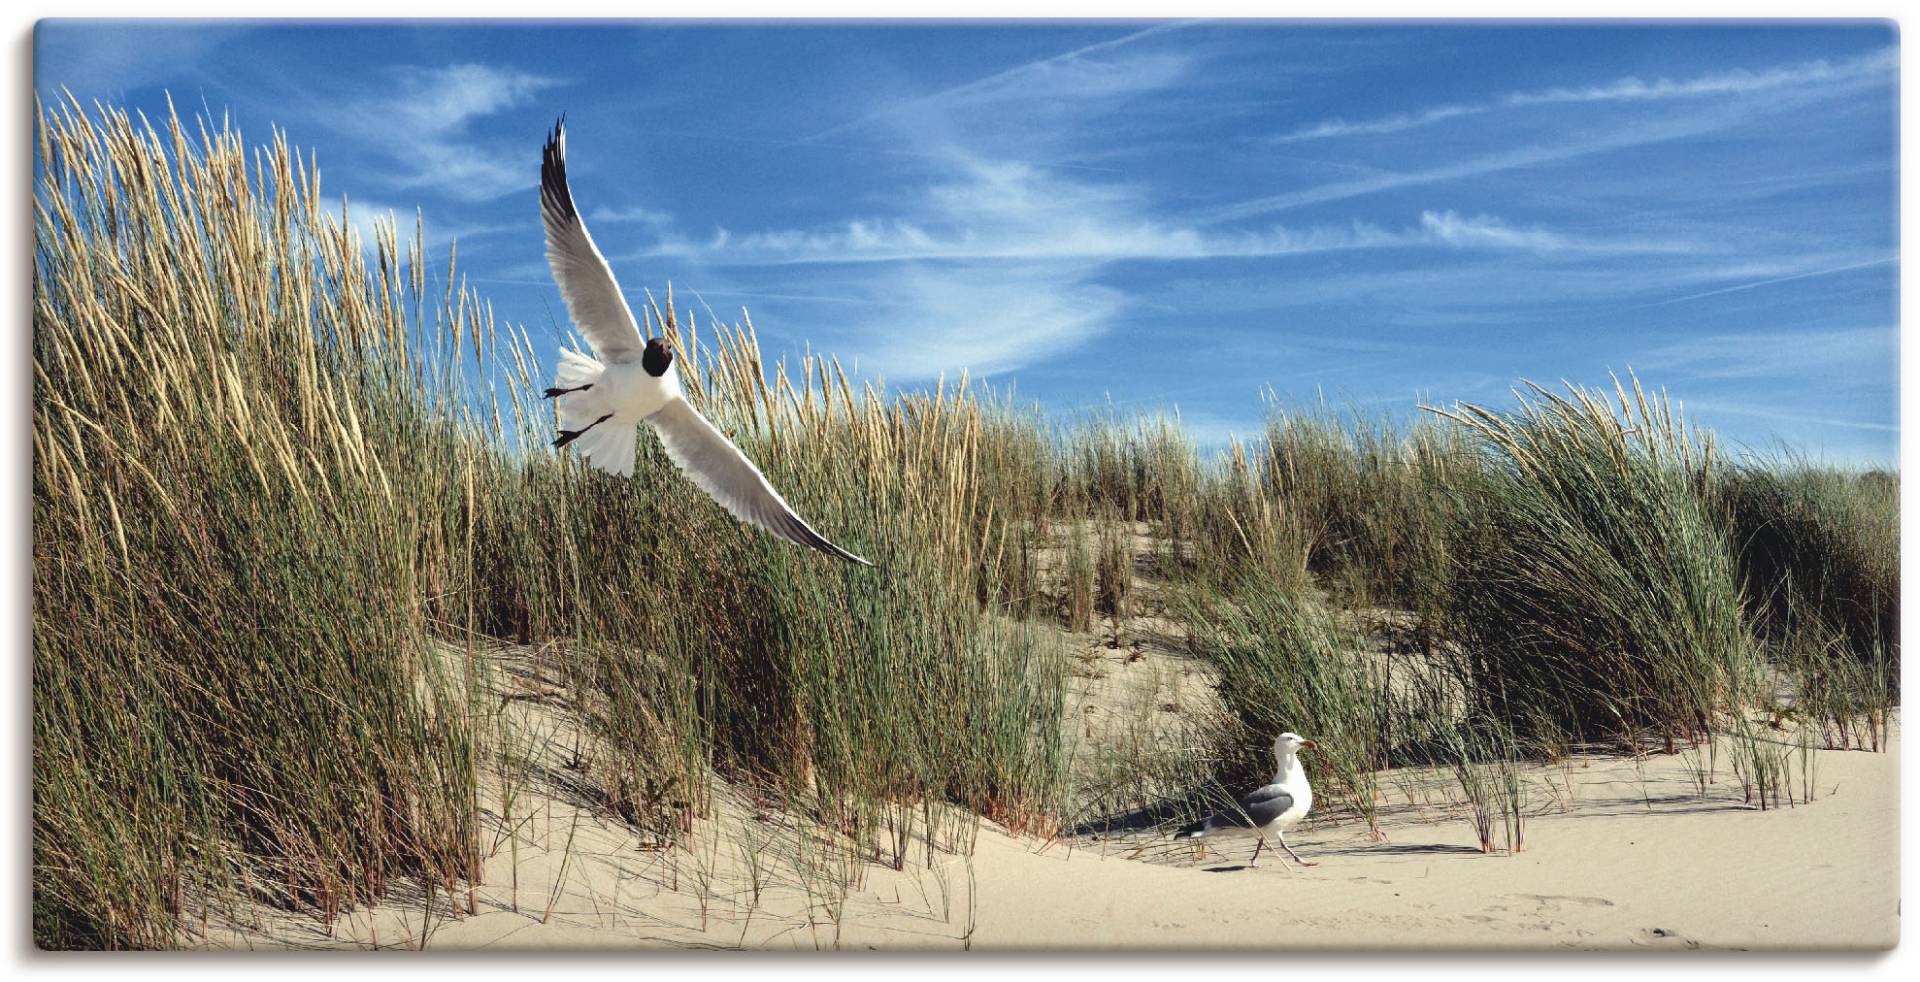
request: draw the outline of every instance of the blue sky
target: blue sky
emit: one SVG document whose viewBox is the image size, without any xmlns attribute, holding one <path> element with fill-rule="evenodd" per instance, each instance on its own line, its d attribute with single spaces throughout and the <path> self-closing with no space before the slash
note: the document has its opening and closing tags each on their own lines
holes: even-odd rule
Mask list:
<svg viewBox="0 0 1920 982">
<path fill-rule="evenodd" d="M 423 211 L 437 252 L 457 237 L 462 267 L 504 318 L 558 344 L 567 320 L 542 258 L 534 191 L 543 131 L 566 111 L 574 195 L 629 294 L 671 283 L 681 303 L 733 320 L 747 307 L 769 353 L 823 350 L 898 388 L 971 372 L 1065 417 L 1088 408 L 1173 409 L 1206 444 L 1257 430 L 1269 387 L 1283 403 L 1330 402 L 1409 416 L 1420 402 L 1508 405 L 1517 379 L 1598 384 L 1629 366 L 1737 448 L 1790 444 L 1839 463 L 1897 460 L 1896 34 L 1888 24 L 1509 25 L 1090 22 L 1020 24 L 274 24 L 51 21 L 35 33 L 35 86 L 162 112 L 166 90 L 184 110 L 226 111 L 259 142 L 274 124 L 320 156 L 326 193 L 372 213 Z"/>
</svg>

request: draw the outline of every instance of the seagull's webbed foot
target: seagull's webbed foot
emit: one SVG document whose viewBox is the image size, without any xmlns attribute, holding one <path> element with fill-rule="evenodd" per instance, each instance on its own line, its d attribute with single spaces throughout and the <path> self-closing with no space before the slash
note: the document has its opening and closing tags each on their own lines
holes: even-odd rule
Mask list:
<svg viewBox="0 0 1920 982">
<path fill-rule="evenodd" d="M 560 430 L 559 435 L 552 443 L 553 448 L 561 448 L 572 442 L 596 426 L 611 418 L 613 414 L 610 413 L 603 415 L 587 426 L 578 430 Z"/>
<path fill-rule="evenodd" d="M 1283 838 L 1280 838 L 1279 844 L 1295 862 L 1304 867 L 1310 867 L 1318 865 L 1316 862 L 1311 862 L 1303 860 L 1285 843 Z"/>
<path fill-rule="evenodd" d="M 563 388 L 551 387 L 546 389 L 543 395 L 543 399 L 553 399 L 571 393 L 589 390 L 593 387 L 593 383 L 589 383 L 570 388 Z"/>
</svg>

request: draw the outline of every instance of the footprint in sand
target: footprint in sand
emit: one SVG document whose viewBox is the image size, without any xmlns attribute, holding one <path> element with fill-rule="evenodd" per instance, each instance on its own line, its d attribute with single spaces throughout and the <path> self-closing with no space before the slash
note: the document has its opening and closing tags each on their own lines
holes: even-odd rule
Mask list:
<svg viewBox="0 0 1920 982">
<path fill-rule="evenodd" d="M 1558 910 L 1563 905 L 1587 907 L 1611 907 L 1616 905 L 1611 901 L 1601 897 L 1563 895 L 1519 894 L 1505 895 L 1511 899 L 1529 900 L 1535 903 L 1543 910 Z"/>
<path fill-rule="evenodd" d="M 1637 931 L 1631 940 L 1635 945 L 1695 949 L 1700 948 L 1700 943 L 1686 938 L 1675 931 L 1659 927 L 1651 927 Z"/>
</svg>

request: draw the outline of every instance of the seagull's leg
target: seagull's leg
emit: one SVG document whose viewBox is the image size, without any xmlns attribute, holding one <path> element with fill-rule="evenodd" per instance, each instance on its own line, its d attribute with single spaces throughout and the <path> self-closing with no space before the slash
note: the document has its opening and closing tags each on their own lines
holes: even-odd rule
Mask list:
<svg viewBox="0 0 1920 982">
<path fill-rule="evenodd" d="M 1249 862 L 1249 868 L 1257 869 L 1257 860 L 1260 853 L 1264 846 L 1265 842 L 1264 834 L 1258 834 L 1256 842 L 1256 848 Z"/>
<path fill-rule="evenodd" d="M 559 436 L 552 443 L 553 447 L 558 448 L 563 447 L 583 435 L 594 427 L 613 417 L 611 413 L 603 415 L 587 426 L 579 430 L 559 430 Z"/>
<path fill-rule="evenodd" d="M 543 399 L 552 399 L 570 393 L 588 390 L 593 387 L 593 383 L 587 383 L 582 385 L 570 388 L 551 388 L 546 389 L 543 395 Z"/>
<path fill-rule="evenodd" d="M 1304 867 L 1308 867 L 1317 865 L 1317 863 L 1303 860 L 1286 844 L 1282 833 L 1276 833 L 1276 837 L 1280 845 L 1295 862 Z"/>
</svg>

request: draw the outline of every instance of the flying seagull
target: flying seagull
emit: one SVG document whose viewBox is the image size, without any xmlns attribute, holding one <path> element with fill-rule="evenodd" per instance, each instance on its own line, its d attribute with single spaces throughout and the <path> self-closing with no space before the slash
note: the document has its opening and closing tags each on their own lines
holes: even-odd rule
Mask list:
<svg viewBox="0 0 1920 982">
<path fill-rule="evenodd" d="M 593 466 L 628 477 L 634 469 L 637 426 L 642 422 L 652 425 L 669 457 L 687 477 L 736 517 L 788 541 L 869 567 L 874 564 L 832 543 L 802 520 L 766 479 L 758 468 L 683 396 L 671 345 L 662 336 L 644 340 L 607 262 L 596 247 L 574 205 L 566 177 L 564 120 L 557 122 L 543 149 L 540 196 L 548 262 L 573 320 L 600 360 L 570 349 L 561 349 L 555 384 L 544 396 L 558 401 L 560 429 L 555 448 L 573 445 Z"/>
<path fill-rule="evenodd" d="M 1180 830 L 1175 838 L 1198 839 L 1230 832 L 1250 830 L 1259 838 L 1249 867 L 1257 867 L 1257 859 L 1266 842 L 1266 833 L 1272 832 L 1279 846 L 1296 862 L 1304 866 L 1317 865 L 1300 859 L 1284 841 L 1284 832 L 1307 816 L 1312 804 L 1312 790 L 1296 752 L 1301 749 L 1317 749 L 1316 743 L 1286 731 L 1275 740 L 1276 774 L 1272 782 L 1241 798 L 1237 806 L 1220 812 Z"/>
</svg>

